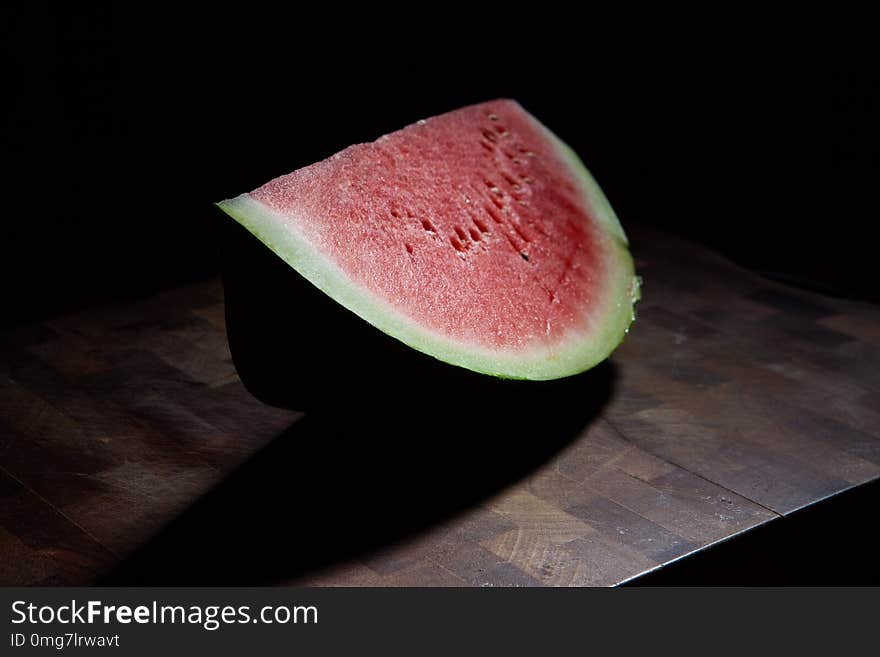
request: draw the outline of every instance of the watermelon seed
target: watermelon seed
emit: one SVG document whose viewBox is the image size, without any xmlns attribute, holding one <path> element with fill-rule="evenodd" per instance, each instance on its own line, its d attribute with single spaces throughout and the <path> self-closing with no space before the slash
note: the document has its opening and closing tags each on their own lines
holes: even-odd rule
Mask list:
<svg viewBox="0 0 880 657">
<path fill-rule="evenodd" d="M 489 141 L 493 143 L 497 141 L 497 138 L 495 134 L 489 130 L 483 130 L 482 133 L 485 138 Z"/>
<path fill-rule="evenodd" d="M 480 219 L 476 218 L 473 218 L 473 221 L 477 228 L 483 233 L 487 233 L 489 232 L 488 228 L 485 223 L 483 223 Z"/>
<path fill-rule="evenodd" d="M 466 242 L 467 238 L 465 233 L 462 229 L 461 227 L 457 226 L 454 227 L 455 232 L 458 237 L 462 242 Z"/>
<path fill-rule="evenodd" d="M 480 233 L 474 228 L 470 228 L 468 232 L 471 237 L 474 241 L 480 241 L 481 239 Z"/>
<path fill-rule="evenodd" d="M 488 116 L 489 120 L 493 121 L 497 121 L 498 120 L 498 116 L 497 115 L 493 113 L 489 113 Z"/>
<path fill-rule="evenodd" d="M 425 219 L 421 221 L 423 227 L 429 234 L 433 235 L 437 232 L 435 228 L 429 220 Z"/>
<path fill-rule="evenodd" d="M 515 252 L 520 252 L 520 247 L 516 242 L 513 237 L 506 232 L 502 231 L 505 237 Z"/>
<path fill-rule="evenodd" d="M 400 218 L 401 215 L 400 214 L 398 210 L 392 209 L 390 212 L 391 216 L 395 218 Z"/>
<path fill-rule="evenodd" d="M 529 255 L 526 253 L 521 251 L 520 254 L 521 257 L 527 262 L 529 262 Z"/>
<path fill-rule="evenodd" d="M 490 205 L 483 205 L 486 211 L 495 222 L 500 224 L 503 223 L 502 218 L 498 215 L 496 210 L 495 210 L 494 206 Z"/>
<path fill-rule="evenodd" d="M 450 239 L 450 241 L 455 250 L 462 254 L 464 253 L 465 249 L 464 247 L 457 237 L 453 236 Z"/>
<path fill-rule="evenodd" d="M 421 119 L 417 121 L 417 125 L 422 126 L 426 124 L 426 120 L 422 119 Z"/>
<path fill-rule="evenodd" d="M 521 239 L 527 243 L 532 241 L 526 234 L 517 224 L 512 222 L 511 224 L 514 230 Z"/>
<path fill-rule="evenodd" d="M 498 125 L 495 129 L 499 134 L 503 135 L 507 133 L 507 129 L 503 126 L 502 125 Z"/>
<path fill-rule="evenodd" d="M 413 252 L 413 248 L 411 244 L 407 243 L 405 243 L 405 247 L 407 252 L 410 254 L 414 253 Z"/>
</svg>

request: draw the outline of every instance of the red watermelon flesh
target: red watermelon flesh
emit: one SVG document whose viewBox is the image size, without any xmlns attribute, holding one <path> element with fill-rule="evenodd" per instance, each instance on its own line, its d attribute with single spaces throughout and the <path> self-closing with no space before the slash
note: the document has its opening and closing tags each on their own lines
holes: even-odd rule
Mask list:
<svg viewBox="0 0 880 657">
<path fill-rule="evenodd" d="M 623 230 L 601 190 L 571 150 L 513 100 L 498 100 L 468 107 L 421 121 L 367 144 L 354 145 L 325 160 L 272 180 L 250 193 L 218 204 L 308 280 L 369 323 L 415 348 L 447 362 L 481 372 L 509 378 L 553 379 L 583 371 L 607 357 L 622 339 L 632 320 L 639 289 Z"/>
</svg>

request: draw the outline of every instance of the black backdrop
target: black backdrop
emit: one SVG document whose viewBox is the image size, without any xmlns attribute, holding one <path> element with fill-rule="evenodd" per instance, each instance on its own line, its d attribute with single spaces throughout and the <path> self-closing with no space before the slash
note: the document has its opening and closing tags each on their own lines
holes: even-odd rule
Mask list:
<svg viewBox="0 0 880 657">
<path fill-rule="evenodd" d="M 540 7 L 489 6 L 485 13 L 442 6 L 355 15 L 340 4 L 319 18 L 304 11 L 249 17 L 211 12 L 123 9 L 96 4 L 49 7 L 34 3 L 4 10 L 6 121 L 3 137 L 7 168 L 2 233 L 3 324 L 26 321 L 75 307 L 131 296 L 211 275 L 218 268 L 212 227 L 220 220 L 210 203 L 249 190 L 275 176 L 327 156 L 353 142 L 366 141 L 425 116 L 499 96 L 514 97 L 573 146 L 603 185 L 624 224 L 651 223 L 713 245 L 745 264 L 815 286 L 876 299 L 876 272 L 869 230 L 877 217 L 872 192 L 877 163 L 875 105 L 878 86 L 869 62 L 832 70 L 816 40 L 787 41 L 799 29 L 791 20 L 758 34 L 751 19 L 738 26 L 727 17 L 667 17 L 676 31 L 643 14 L 612 23 L 590 12 L 577 16 Z"/>
</svg>

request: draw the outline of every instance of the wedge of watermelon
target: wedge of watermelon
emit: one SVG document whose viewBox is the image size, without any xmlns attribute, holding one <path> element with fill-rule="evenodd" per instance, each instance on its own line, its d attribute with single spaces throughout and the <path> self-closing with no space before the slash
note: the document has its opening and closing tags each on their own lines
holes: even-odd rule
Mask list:
<svg viewBox="0 0 880 657">
<path fill-rule="evenodd" d="M 503 378 L 545 380 L 569 376 L 589 369 L 607 357 L 621 341 L 633 320 L 640 289 L 622 227 L 599 187 L 573 151 L 513 100 L 498 100 L 464 108 L 418 122 L 371 143 L 352 146 L 325 160 L 272 180 L 256 190 L 217 204 L 313 285 L 376 328 L 415 349 L 450 364 Z"/>
</svg>

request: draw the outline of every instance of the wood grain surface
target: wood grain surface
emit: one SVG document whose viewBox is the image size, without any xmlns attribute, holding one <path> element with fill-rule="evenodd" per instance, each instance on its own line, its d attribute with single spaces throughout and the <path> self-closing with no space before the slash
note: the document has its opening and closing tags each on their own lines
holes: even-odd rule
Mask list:
<svg viewBox="0 0 880 657">
<path fill-rule="evenodd" d="M 880 309 L 873 305 L 829 298 L 779 285 L 742 270 L 698 246 L 642 229 L 631 235 L 639 272 L 645 279 L 637 324 L 612 359 L 614 390 L 599 416 L 516 478 L 425 525 L 351 545 L 368 547 L 296 563 L 296 552 L 264 563 L 259 571 L 217 570 L 214 583 L 338 585 L 564 586 L 617 584 L 709 545 L 880 476 Z M 210 281 L 132 302 L 92 309 L 7 331 L 0 336 L 0 585 L 89 584 L 115 572 L 147 572 L 161 552 L 149 547 L 171 526 L 185 524 L 216 497 L 231 505 L 250 483 L 241 473 L 259 472 L 259 478 L 280 477 L 281 468 L 256 470 L 254 464 L 286 457 L 279 436 L 307 426 L 299 414 L 267 407 L 250 396 L 237 379 L 225 338 L 220 282 Z M 321 512 L 343 538 L 361 490 L 344 477 L 333 483 L 335 500 L 352 500 L 347 509 L 327 505 Z M 416 443 L 393 467 L 412 468 L 439 446 Z M 337 462 L 364 458 L 343 442 L 334 447 Z M 449 482 L 459 476 L 455 459 L 440 460 Z M 279 521 L 297 527 L 296 505 Z M 228 554 L 219 563 L 234 563 L 242 555 Z M 308 536 L 316 551 L 321 552 L 320 537 Z M 357 523 L 360 532 L 372 525 L 368 518 Z M 233 512 L 224 531 L 235 532 Z"/>
</svg>

